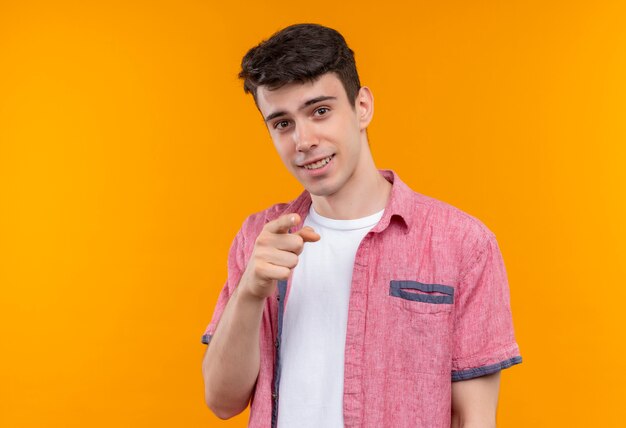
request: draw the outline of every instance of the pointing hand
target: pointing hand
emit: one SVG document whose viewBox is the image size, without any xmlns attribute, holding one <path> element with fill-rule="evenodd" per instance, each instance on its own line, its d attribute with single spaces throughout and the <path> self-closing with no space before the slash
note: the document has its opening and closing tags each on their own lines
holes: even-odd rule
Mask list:
<svg viewBox="0 0 626 428">
<path fill-rule="evenodd" d="M 301 219 L 298 214 L 291 213 L 282 216 L 266 224 L 256 240 L 252 254 L 240 283 L 248 292 L 259 298 L 264 298 L 272 295 L 275 291 L 277 280 L 284 280 L 288 278 L 292 270 L 298 264 L 298 257 L 303 250 L 304 243 L 318 241 L 321 237 L 310 227 L 306 226 L 293 233 L 289 233 L 290 229 L 300 223 Z"/>
</svg>

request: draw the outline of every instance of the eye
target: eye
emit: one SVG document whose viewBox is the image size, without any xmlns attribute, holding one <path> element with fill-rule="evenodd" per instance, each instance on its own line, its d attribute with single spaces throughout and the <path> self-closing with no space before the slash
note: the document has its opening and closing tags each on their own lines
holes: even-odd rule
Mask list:
<svg viewBox="0 0 626 428">
<path fill-rule="evenodd" d="M 322 116 L 326 114 L 330 111 L 330 109 L 326 107 L 319 107 L 314 111 L 314 115 L 317 116 Z"/>
<path fill-rule="evenodd" d="M 289 127 L 289 121 L 285 120 L 283 120 L 276 122 L 274 125 L 274 129 L 281 130 L 285 129 L 288 125 Z"/>
</svg>

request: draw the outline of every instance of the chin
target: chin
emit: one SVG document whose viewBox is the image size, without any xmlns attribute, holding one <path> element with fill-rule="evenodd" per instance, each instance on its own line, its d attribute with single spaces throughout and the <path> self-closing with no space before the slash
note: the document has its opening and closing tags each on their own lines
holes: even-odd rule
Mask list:
<svg viewBox="0 0 626 428">
<path fill-rule="evenodd" d="M 307 186 L 302 183 L 307 191 L 313 196 L 322 197 L 326 197 L 331 196 L 336 193 L 337 189 L 333 186 L 327 185 L 319 185 Z"/>
</svg>

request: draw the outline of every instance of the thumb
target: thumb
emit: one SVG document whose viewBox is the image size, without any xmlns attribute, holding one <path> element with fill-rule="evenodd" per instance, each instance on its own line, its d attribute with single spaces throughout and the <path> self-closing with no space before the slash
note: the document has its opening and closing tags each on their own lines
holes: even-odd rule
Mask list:
<svg viewBox="0 0 626 428">
<path fill-rule="evenodd" d="M 308 226 L 304 226 L 298 231 L 294 233 L 297 234 L 302 238 L 304 242 L 316 242 L 320 240 L 321 238 L 319 234 L 314 231 L 314 229 Z"/>
</svg>

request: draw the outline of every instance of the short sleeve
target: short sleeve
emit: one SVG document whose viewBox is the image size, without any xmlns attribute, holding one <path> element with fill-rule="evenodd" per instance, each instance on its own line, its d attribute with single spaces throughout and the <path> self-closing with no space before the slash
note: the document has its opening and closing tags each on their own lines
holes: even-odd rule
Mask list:
<svg viewBox="0 0 626 428">
<path fill-rule="evenodd" d="M 510 295 L 506 271 L 501 253 L 494 234 L 490 233 L 476 248 L 460 281 L 455 311 L 455 322 L 453 338 L 452 373 L 452 381 L 461 381 L 493 373 L 522 362 L 518 345 L 515 340 L 510 303 Z"/>
<path fill-rule="evenodd" d="M 203 335 L 201 341 L 205 344 L 209 344 L 229 299 L 240 280 L 245 266 L 244 257 L 244 246 L 243 227 L 235 237 L 231 245 L 228 257 L 228 277 L 219 295 L 214 309 L 212 318 Z"/>
</svg>

